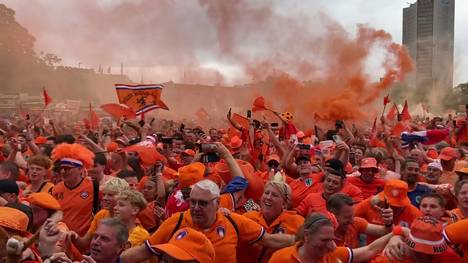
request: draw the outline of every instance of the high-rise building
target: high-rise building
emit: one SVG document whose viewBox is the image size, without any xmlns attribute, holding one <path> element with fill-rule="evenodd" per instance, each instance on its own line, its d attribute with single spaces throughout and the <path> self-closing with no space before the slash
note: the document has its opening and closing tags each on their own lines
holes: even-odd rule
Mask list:
<svg viewBox="0 0 468 263">
<path fill-rule="evenodd" d="M 435 89 L 447 89 L 453 87 L 453 67 L 454 45 L 454 20 L 455 0 L 417 0 L 416 2 L 403 9 L 403 43 L 407 48 L 415 63 L 415 72 L 407 79 L 407 83 L 418 90 L 418 94 L 422 95 L 421 100 L 425 100 L 424 96 L 431 93 Z"/>
</svg>

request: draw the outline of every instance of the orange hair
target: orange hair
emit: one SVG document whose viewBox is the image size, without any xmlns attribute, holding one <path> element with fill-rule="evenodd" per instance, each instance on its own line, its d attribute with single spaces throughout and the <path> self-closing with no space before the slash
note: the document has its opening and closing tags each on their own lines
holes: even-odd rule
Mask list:
<svg viewBox="0 0 468 263">
<path fill-rule="evenodd" d="M 55 148 L 52 153 L 52 159 L 54 163 L 64 158 L 72 158 L 83 162 L 84 167 L 88 169 L 93 167 L 94 159 L 95 154 L 88 149 L 82 145 L 76 143 L 72 144 L 62 143 Z"/>
</svg>

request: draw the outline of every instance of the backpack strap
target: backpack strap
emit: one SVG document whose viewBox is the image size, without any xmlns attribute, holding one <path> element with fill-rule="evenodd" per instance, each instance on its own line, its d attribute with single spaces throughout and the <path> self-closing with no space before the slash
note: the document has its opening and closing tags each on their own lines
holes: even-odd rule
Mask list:
<svg viewBox="0 0 468 263">
<path fill-rule="evenodd" d="M 181 212 L 177 223 L 175 227 L 170 236 L 171 237 L 178 231 L 181 225 L 184 215 L 184 214 L 185 213 Z"/>
<path fill-rule="evenodd" d="M 99 182 L 95 180 L 92 180 L 93 188 L 93 214 L 97 214 L 98 213 L 100 209 L 99 200 Z"/>
<path fill-rule="evenodd" d="M 238 240 L 239 240 L 239 231 L 238 227 L 236 223 L 232 218 L 230 215 L 225 215 L 225 216 L 232 225 L 234 228 L 236 232 Z"/>
</svg>

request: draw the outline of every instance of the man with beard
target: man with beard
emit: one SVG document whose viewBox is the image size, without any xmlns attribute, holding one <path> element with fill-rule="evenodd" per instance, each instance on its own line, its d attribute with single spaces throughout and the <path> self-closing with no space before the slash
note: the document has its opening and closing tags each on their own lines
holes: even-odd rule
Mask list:
<svg viewBox="0 0 468 263">
<path fill-rule="evenodd" d="M 420 202 L 423 195 L 427 193 L 432 191 L 428 186 L 418 183 L 418 179 L 420 176 L 420 165 L 416 161 L 412 159 L 407 159 L 403 165 L 402 170 L 402 180 L 408 184 L 408 196 L 412 203 L 415 207 L 419 207 Z"/>
<path fill-rule="evenodd" d="M 379 172 L 376 158 L 369 157 L 362 159 L 361 164 L 359 168 L 360 176 L 349 177 L 347 181 L 358 187 L 362 190 L 364 199 L 368 198 L 373 195 L 374 195 L 383 190 L 385 182 L 383 179 L 376 178 Z"/>
</svg>

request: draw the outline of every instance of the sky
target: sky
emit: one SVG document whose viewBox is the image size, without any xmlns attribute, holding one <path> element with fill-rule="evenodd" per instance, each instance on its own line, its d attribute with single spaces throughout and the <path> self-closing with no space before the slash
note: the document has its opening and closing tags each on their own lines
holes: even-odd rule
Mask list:
<svg viewBox="0 0 468 263">
<path fill-rule="evenodd" d="M 53 52 L 63 59 L 62 65 L 87 67 L 97 69 L 101 64 L 105 71 L 111 65 L 113 74 L 120 72 L 120 63 L 124 64 L 126 72 L 137 82 L 144 78 L 144 82 L 184 81 L 186 75 L 195 74 L 213 78 L 220 74 L 231 84 L 242 78 L 237 77 L 243 74 L 236 56 L 240 52 L 253 56 L 267 52 L 274 56 L 274 50 L 265 50 L 262 45 L 256 46 L 256 37 L 264 37 L 261 33 L 262 28 L 255 28 L 253 24 L 251 31 L 239 31 L 234 35 L 220 40 L 219 27 L 235 24 L 238 17 L 229 13 L 232 8 L 243 11 L 242 6 L 246 1 L 225 1 L 226 6 L 215 0 L 75 0 L 60 1 L 53 0 L 0 0 L 0 2 L 15 10 L 17 20 L 36 37 L 36 51 Z M 408 6 L 408 0 L 249 0 L 248 5 L 264 11 L 276 13 L 282 20 L 304 21 L 304 25 L 310 28 L 317 24 L 317 31 L 323 30 L 316 21 L 317 17 L 325 16 L 337 22 L 351 35 L 356 33 L 357 24 L 365 24 L 373 28 L 382 29 L 390 33 L 395 42 L 401 43 L 402 31 L 402 8 Z M 468 81 L 468 20 L 468 0 L 457 0 L 455 16 L 455 41 L 454 84 Z M 229 21 L 218 21 L 210 12 L 221 14 Z M 238 46 L 243 44 L 241 37 L 245 37 L 246 47 Z M 259 12 L 260 21 L 264 13 Z M 200 72 L 197 68 L 205 69 Z M 254 33 L 259 30 L 258 36 Z"/>
</svg>

